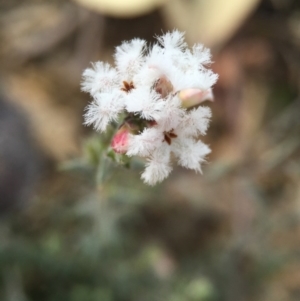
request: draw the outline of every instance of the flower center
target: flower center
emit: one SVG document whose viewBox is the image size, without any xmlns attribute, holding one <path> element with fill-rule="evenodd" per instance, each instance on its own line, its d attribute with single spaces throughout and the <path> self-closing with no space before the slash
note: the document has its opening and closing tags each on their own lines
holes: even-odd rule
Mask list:
<svg viewBox="0 0 300 301">
<path fill-rule="evenodd" d="M 121 90 L 128 93 L 129 92 L 133 89 L 135 88 L 135 87 L 132 81 L 129 83 L 127 81 L 123 81 L 123 88 L 122 86 Z"/>
<path fill-rule="evenodd" d="M 162 141 L 166 141 L 169 145 L 171 145 L 172 139 L 172 138 L 176 138 L 178 136 L 174 133 L 174 129 L 172 129 L 172 130 L 168 132 L 164 132 L 164 140 Z"/>
</svg>

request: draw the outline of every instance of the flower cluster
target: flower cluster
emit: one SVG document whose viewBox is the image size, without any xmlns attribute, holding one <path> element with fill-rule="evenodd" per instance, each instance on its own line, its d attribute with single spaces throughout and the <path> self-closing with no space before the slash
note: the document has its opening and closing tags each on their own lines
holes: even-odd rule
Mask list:
<svg viewBox="0 0 300 301">
<path fill-rule="evenodd" d="M 147 49 L 146 41 L 139 39 L 134 39 L 128 42 L 123 42 L 116 50 L 114 55 L 115 68 L 104 62 L 97 62 L 90 68 L 85 70 L 83 74 L 82 90 L 91 94 L 93 100 L 87 108 L 85 116 L 85 124 L 94 126 L 96 130 L 105 131 L 109 123 L 113 121 L 118 122 L 119 117 L 124 116 L 119 128 L 113 139 L 111 146 L 115 152 L 122 153 L 131 156 L 139 156 L 147 159 L 146 168 L 142 175 L 142 179 L 147 183 L 152 185 L 165 179 L 172 170 L 171 159 L 176 158 L 179 165 L 197 171 L 201 171 L 201 164 L 206 156 L 210 151 L 209 147 L 199 140 L 199 136 L 205 134 L 211 114 L 209 108 L 198 105 L 205 100 L 212 100 L 212 85 L 217 81 L 217 75 L 207 68 L 211 61 L 210 51 L 199 44 L 194 45 L 190 50 L 184 40 L 184 34 L 178 31 L 173 31 L 157 38 L 158 43 Z"/>
</svg>

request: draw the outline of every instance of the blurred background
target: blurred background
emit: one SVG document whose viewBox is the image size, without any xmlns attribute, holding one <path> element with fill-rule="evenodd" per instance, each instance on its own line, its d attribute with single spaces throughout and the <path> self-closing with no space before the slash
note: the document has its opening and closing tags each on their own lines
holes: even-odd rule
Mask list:
<svg viewBox="0 0 300 301">
<path fill-rule="evenodd" d="M 9 301 L 264 301 L 300 301 L 300 18 L 300 2 L 295 0 L 90 0 L 0 0 L 0 300 Z M 136 164 L 133 169 L 111 167 L 112 175 L 102 175 L 99 157 L 102 137 L 82 125 L 84 109 L 90 98 L 80 91 L 81 73 L 92 61 L 103 60 L 112 62 L 113 49 L 123 41 L 137 37 L 153 42 L 153 37 L 174 28 L 185 31 L 188 44 L 202 43 L 212 49 L 214 63 L 212 67 L 221 77 L 214 89 L 215 101 L 209 104 L 213 113 L 212 123 L 205 140 L 213 150 L 201 175 L 179 168 L 163 183 L 153 188 L 144 185 L 140 179 L 141 167 Z"/>
</svg>

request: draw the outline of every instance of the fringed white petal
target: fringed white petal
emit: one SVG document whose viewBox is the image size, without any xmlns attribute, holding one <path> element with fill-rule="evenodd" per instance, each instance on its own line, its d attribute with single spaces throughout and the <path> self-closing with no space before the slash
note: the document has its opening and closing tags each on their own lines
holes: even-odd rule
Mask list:
<svg viewBox="0 0 300 301">
<path fill-rule="evenodd" d="M 163 99 L 160 98 L 159 95 L 152 90 L 148 89 L 134 89 L 126 98 L 126 111 L 133 113 L 138 113 L 143 119 L 150 120 L 156 120 L 164 109 L 166 105 Z"/>
<path fill-rule="evenodd" d="M 92 64 L 92 68 L 86 69 L 83 73 L 83 80 L 81 84 L 82 91 L 90 93 L 93 96 L 97 94 L 97 93 L 111 91 L 118 87 L 119 79 L 116 70 L 106 63 L 100 62 L 96 62 L 98 63 Z"/>
<path fill-rule="evenodd" d="M 208 127 L 211 116 L 211 112 L 210 108 L 201 106 L 196 109 L 193 109 L 186 114 L 182 119 L 182 121 L 179 126 L 179 129 L 182 134 L 183 135 L 192 137 L 200 135 L 205 135 Z"/>
<path fill-rule="evenodd" d="M 154 185 L 164 180 L 169 175 L 172 170 L 172 168 L 169 163 L 170 159 L 170 151 L 168 147 L 164 147 L 156 150 L 149 159 L 146 165 L 146 168 L 141 177 L 144 181 L 146 183 L 153 186 Z"/>
<path fill-rule="evenodd" d="M 163 112 L 162 110 L 156 120 L 158 125 L 158 128 L 162 129 L 167 132 L 178 127 L 185 113 L 185 109 L 181 108 L 181 103 L 178 97 L 172 97 L 172 96 L 165 100 L 165 107 Z"/>
<path fill-rule="evenodd" d="M 199 67 L 201 67 L 203 65 L 207 65 L 211 63 L 211 53 L 209 49 L 205 47 L 201 44 L 195 44 L 192 49 L 192 53 L 193 63 L 194 63 Z"/>
<path fill-rule="evenodd" d="M 184 40 L 184 33 L 181 32 L 177 30 L 175 30 L 171 32 L 167 32 L 165 35 L 157 37 L 158 42 L 167 50 L 170 50 L 175 49 L 184 50 L 187 46 L 186 42 Z"/>
<path fill-rule="evenodd" d="M 139 39 L 134 39 L 132 40 L 123 42 L 120 46 L 116 47 L 115 55 L 115 59 L 116 67 L 119 72 L 124 78 L 124 80 L 131 80 L 134 75 L 139 71 L 143 64 L 144 60 L 144 54 L 146 43 L 146 41 Z"/>
<path fill-rule="evenodd" d="M 172 149 L 178 159 L 178 164 L 186 168 L 195 170 L 196 171 L 201 172 L 201 165 L 205 160 L 205 156 L 210 153 L 210 148 L 206 145 L 200 141 L 196 141 L 193 139 L 186 138 L 181 140 L 182 141 L 178 141 L 176 147 Z"/>
<path fill-rule="evenodd" d="M 160 132 L 157 128 L 153 127 L 151 128 L 146 128 L 141 134 L 137 135 L 131 135 L 129 142 L 127 154 L 129 156 L 137 155 L 142 157 L 146 157 L 151 155 L 154 151 L 160 147 L 163 142 L 164 138 L 163 132 Z"/>
<path fill-rule="evenodd" d="M 85 115 L 85 125 L 93 125 L 95 129 L 102 132 L 105 131 L 108 124 L 110 122 L 117 119 L 119 114 L 124 108 L 123 102 L 121 96 L 118 94 L 112 95 L 108 93 L 100 93 L 95 95 L 95 99 L 87 108 Z"/>
</svg>

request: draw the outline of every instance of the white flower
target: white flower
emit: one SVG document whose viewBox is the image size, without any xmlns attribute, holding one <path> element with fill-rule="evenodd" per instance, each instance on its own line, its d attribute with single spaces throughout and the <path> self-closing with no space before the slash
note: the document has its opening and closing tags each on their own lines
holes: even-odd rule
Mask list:
<svg viewBox="0 0 300 301">
<path fill-rule="evenodd" d="M 147 160 L 146 168 L 141 178 L 148 184 L 153 185 L 167 177 L 172 170 L 171 158 L 175 158 L 178 164 L 186 168 L 201 172 L 201 163 L 205 162 L 205 157 L 210 151 L 209 147 L 204 144 L 199 140 L 199 135 L 205 135 L 211 115 L 210 109 L 198 105 L 205 100 L 213 100 L 212 87 L 218 76 L 208 69 L 211 59 L 210 51 L 199 44 L 193 46 L 191 51 L 184 40 L 184 34 L 178 31 L 173 31 L 157 38 L 159 44 L 154 44 L 151 49 L 146 50 L 146 41 L 138 39 L 123 43 L 117 48 L 114 56 L 115 60 L 115 67 L 99 62 L 83 72 L 82 90 L 91 94 L 93 101 L 87 108 L 85 116 L 85 124 L 92 125 L 99 131 L 104 131 L 111 121 L 118 121 L 121 112 L 125 114 L 125 122 L 134 127 L 135 131 L 129 131 L 124 125 L 113 142 L 114 146 L 122 140 L 122 153 L 126 152 L 127 156 L 140 156 Z"/>
<path fill-rule="evenodd" d="M 117 87 L 118 83 L 118 76 L 116 70 L 106 63 L 100 62 L 96 62 L 98 63 L 92 64 L 93 68 L 86 69 L 83 73 L 83 77 L 84 81 L 82 83 L 82 90 L 89 93 L 93 96 L 100 92 L 106 92 L 111 91 Z"/>
<path fill-rule="evenodd" d="M 85 125 L 92 125 L 93 123 L 95 129 L 101 131 L 105 131 L 108 124 L 112 121 L 116 121 L 120 112 L 124 109 L 124 105 L 122 97 L 121 92 L 118 91 L 117 93 L 106 93 L 108 92 L 94 94 L 94 100 L 87 108 L 85 116 Z"/>
<path fill-rule="evenodd" d="M 201 134 L 205 134 L 208 126 L 209 118 L 211 114 L 209 109 L 204 107 L 200 107 L 189 112 L 176 116 L 177 126 L 166 132 L 166 126 L 161 126 L 160 122 L 150 128 L 145 129 L 140 135 L 133 135 L 129 141 L 127 155 L 131 156 L 136 155 L 148 158 L 148 163 L 145 171 L 142 176 L 145 182 L 152 185 L 164 179 L 172 169 L 170 160 L 172 152 L 177 159 L 178 164 L 186 168 L 201 172 L 201 165 L 205 160 L 205 156 L 210 153 L 209 147 L 196 139 Z"/>
<path fill-rule="evenodd" d="M 166 178 L 170 173 L 172 170 L 172 168 L 169 163 L 170 157 L 170 153 L 167 148 L 159 148 L 154 151 L 148 161 L 146 165 L 146 168 L 141 177 L 145 182 L 146 183 L 150 185 L 154 185 L 158 182 L 160 182 Z"/>
<path fill-rule="evenodd" d="M 138 39 L 134 39 L 129 42 L 123 42 L 120 46 L 116 47 L 116 51 L 114 56 L 117 70 L 124 79 L 122 80 L 131 81 L 133 76 L 138 72 L 143 65 L 145 59 L 143 55 L 145 49 L 146 43 L 144 40 Z"/>
</svg>

